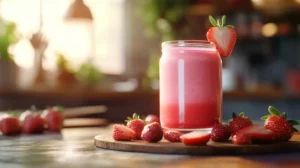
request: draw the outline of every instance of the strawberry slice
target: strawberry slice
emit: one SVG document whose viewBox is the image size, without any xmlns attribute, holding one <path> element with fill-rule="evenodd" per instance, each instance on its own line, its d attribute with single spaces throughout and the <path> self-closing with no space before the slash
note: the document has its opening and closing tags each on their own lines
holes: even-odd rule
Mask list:
<svg viewBox="0 0 300 168">
<path fill-rule="evenodd" d="M 231 25 L 225 25 L 226 20 L 226 16 L 224 14 L 221 21 L 218 18 L 217 22 L 212 16 L 209 16 L 210 23 L 213 25 L 208 31 L 206 35 L 208 41 L 213 42 L 216 46 L 217 51 L 219 52 L 220 56 L 226 57 L 230 56 L 231 53 L 236 41 L 236 34 L 233 26 Z"/>
<path fill-rule="evenodd" d="M 123 125 L 117 124 L 116 123 L 113 127 L 113 136 L 114 140 L 119 141 L 128 141 L 136 138 L 136 134 L 135 131 Z"/>
<path fill-rule="evenodd" d="M 253 125 L 244 128 L 239 131 L 238 131 L 236 135 L 239 136 L 241 134 L 243 134 L 249 136 L 252 140 L 265 141 L 274 141 L 276 137 L 275 138 L 275 134 L 271 131 L 268 130 L 262 126 L 257 125 Z"/>
<path fill-rule="evenodd" d="M 206 132 L 198 131 L 193 131 L 195 132 L 191 132 L 180 136 L 181 141 L 186 145 L 206 145 L 209 140 L 210 140 L 211 134 Z"/>
</svg>

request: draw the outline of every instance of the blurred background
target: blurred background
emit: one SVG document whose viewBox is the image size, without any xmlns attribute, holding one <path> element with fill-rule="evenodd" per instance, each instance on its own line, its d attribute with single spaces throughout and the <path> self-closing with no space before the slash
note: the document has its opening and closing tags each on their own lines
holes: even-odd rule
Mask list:
<svg viewBox="0 0 300 168">
<path fill-rule="evenodd" d="M 229 119 L 233 111 L 245 111 L 247 115 L 256 120 L 267 113 L 267 105 L 273 105 L 281 111 L 286 111 L 291 118 L 300 120 L 300 43 L 300 0 L 142 0 L 0 0 L 0 110 L 17 109 L 25 109 L 34 104 L 39 108 L 44 108 L 49 105 L 62 105 L 66 107 L 72 107 L 92 105 L 105 105 L 109 108 L 107 113 L 88 116 L 105 118 L 113 122 L 119 122 L 134 112 L 142 115 L 151 114 L 159 114 L 159 89 L 158 62 L 161 54 L 160 47 L 162 41 L 184 39 L 206 39 L 205 35 L 209 27 L 208 14 L 217 17 L 227 14 L 227 23 L 235 26 L 238 38 L 231 57 L 223 59 L 223 86 L 224 94 L 223 111 L 225 120 Z"/>
</svg>

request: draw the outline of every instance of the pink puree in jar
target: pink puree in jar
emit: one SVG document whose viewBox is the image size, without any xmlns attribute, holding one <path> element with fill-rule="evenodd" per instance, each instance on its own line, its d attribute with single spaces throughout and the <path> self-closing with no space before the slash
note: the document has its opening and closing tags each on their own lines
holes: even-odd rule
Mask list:
<svg viewBox="0 0 300 168">
<path fill-rule="evenodd" d="M 160 118 L 162 126 L 166 128 L 177 129 L 181 130 L 208 129 L 212 128 L 215 123 L 221 122 L 222 118 L 222 61 L 214 45 L 206 41 L 174 41 L 163 43 L 162 56 L 160 60 Z"/>
</svg>

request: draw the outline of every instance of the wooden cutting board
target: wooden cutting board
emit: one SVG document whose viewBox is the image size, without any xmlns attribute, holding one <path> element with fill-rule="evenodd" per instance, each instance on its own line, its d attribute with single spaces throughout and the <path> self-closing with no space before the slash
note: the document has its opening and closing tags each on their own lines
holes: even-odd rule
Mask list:
<svg viewBox="0 0 300 168">
<path fill-rule="evenodd" d="M 198 155 L 230 155 L 253 154 L 278 153 L 289 152 L 300 152 L 300 133 L 295 133 L 291 140 L 287 142 L 280 142 L 269 144 L 264 144 L 242 145 L 235 145 L 230 142 L 225 142 L 219 143 L 211 141 L 205 146 L 186 146 L 181 143 L 171 143 L 165 140 L 163 140 L 158 143 L 150 143 L 142 141 L 137 140 L 133 141 L 114 141 L 111 134 L 104 134 L 95 136 L 94 141 L 94 146 L 101 148 L 121 151 L 136 152 L 154 153 L 161 154 L 175 154 Z"/>
</svg>

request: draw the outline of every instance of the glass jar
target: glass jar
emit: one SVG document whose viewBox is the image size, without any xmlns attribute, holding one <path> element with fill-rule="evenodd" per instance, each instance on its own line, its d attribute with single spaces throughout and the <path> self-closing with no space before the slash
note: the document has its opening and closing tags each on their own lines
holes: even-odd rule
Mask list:
<svg viewBox="0 0 300 168">
<path fill-rule="evenodd" d="M 214 124 L 222 121 L 222 61 L 214 45 L 207 41 L 187 40 L 189 41 L 170 41 L 162 43 L 162 56 L 160 60 L 160 119 L 163 128 L 174 129 L 183 131 L 202 130 L 211 130 Z"/>
</svg>

